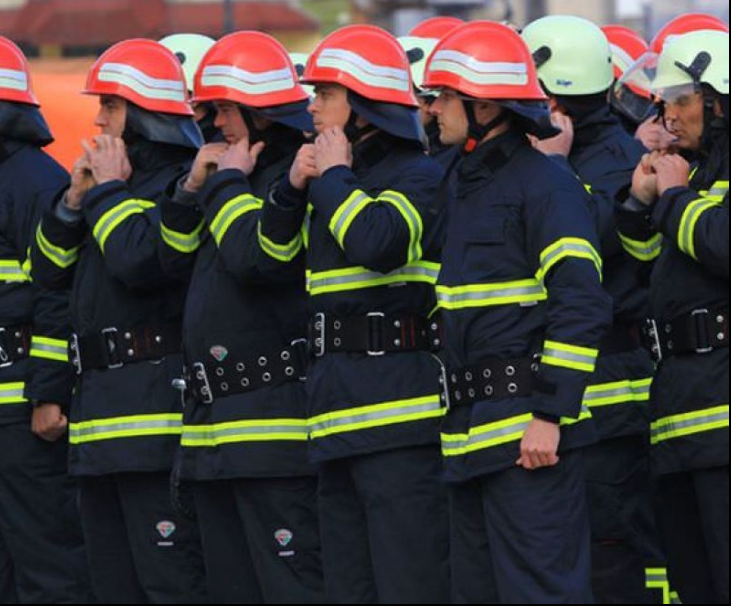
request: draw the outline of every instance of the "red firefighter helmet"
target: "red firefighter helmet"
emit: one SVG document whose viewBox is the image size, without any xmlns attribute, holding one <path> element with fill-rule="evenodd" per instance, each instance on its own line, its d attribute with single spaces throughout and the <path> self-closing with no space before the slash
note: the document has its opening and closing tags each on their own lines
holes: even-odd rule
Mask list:
<svg viewBox="0 0 731 606">
<path fill-rule="evenodd" d="M 254 108 L 270 107 L 306 101 L 309 97 L 298 81 L 299 77 L 287 51 L 278 41 L 266 34 L 254 31 L 245 31 L 231 34 L 221 39 L 206 53 L 196 73 L 194 91 L 194 102 L 217 101 L 226 100 Z"/>
<path fill-rule="evenodd" d="M 116 95 L 149 111 L 184 116 L 193 116 L 193 111 L 189 102 L 185 77 L 180 63 L 173 53 L 158 42 L 145 39 L 131 39 L 116 44 L 102 54 L 91 68 L 83 94 L 94 95 Z"/>
<path fill-rule="evenodd" d="M 39 106 L 39 103 L 33 91 L 27 60 L 20 48 L 7 38 L 0 36 L 0 100 Z"/>
<path fill-rule="evenodd" d="M 655 53 L 660 54 L 667 39 L 672 36 L 677 36 L 696 31 L 705 30 L 712 30 L 729 32 L 729 25 L 717 17 L 713 15 L 702 13 L 689 13 L 677 17 L 665 24 L 652 40 L 650 44 L 651 50 Z"/>
<path fill-rule="evenodd" d="M 338 30 L 325 39 L 317 48 L 310 57 L 301 80 L 303 84 L 315 85 L 328 83 L 341 85 L 371 101 L 396 104 L 411 107 L 418 107 L 413 87 L 409 59 L 396 38 L 385 30 L 371 25 L 354 25 Z"/>
<path fill-rule="evenodd" d="M 430 58 L 427 66 L 424 87 L 428 89 L 449 88 L 474 99 L 493 100 L 547 101 L 547 97 L 540 86 L 534 62 L 528 47 L 519 34 L 508 26 L 495 22 L 477 21 L 465 25 L 454 31 L 439 44 Z"/>
<path fill-rule="evenodd" d="M 408 35 L 411 37 L 415 37 L 440 40 L 459 27 L 465 24 L 464 20 L 454 17 L 443 16 L 441 17 L 434 17 L 426 20 L 413 28 Z"/>
<path fill-rule="evenodd" d="M 612 52 L 612 59 L 614 70 L 615 79 L 619 79 L 633 63 L 649 51 L 649 45 L 647 41 L 635 31 L 627 27 L 619 25 L 609 25 L 602 28 L 610 44 Z"/>
</svg>

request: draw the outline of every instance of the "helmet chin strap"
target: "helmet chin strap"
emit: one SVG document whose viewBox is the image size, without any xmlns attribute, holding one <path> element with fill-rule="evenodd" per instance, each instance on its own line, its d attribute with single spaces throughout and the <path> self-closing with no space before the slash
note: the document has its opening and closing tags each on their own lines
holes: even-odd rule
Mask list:
<svg viewBox="0 0 731 606">
<path fill-rule="evenodd" d="M 468 137 L 463 149 L 467 153 L 472 153 L 486 137 L 492 131 L 508 119 L 508 112 L 503 111 L 491 121 L 484 125 L 480 124 L 477 120 L 473 101 L 463 100 L 463 104 L 467 115 L 469 124 L 468 131 Z"/>
<path fill-rule="evenodd" d="M 344 133 L 351 144 L 356 144 L 365 136 L 370 133 L 378 130 L 373 124 L 367 124 L 366 126 L 362 127 L 357 126 L 358 115 L 352 109 L 349 118 L 344 128 Z"/>
</svg>

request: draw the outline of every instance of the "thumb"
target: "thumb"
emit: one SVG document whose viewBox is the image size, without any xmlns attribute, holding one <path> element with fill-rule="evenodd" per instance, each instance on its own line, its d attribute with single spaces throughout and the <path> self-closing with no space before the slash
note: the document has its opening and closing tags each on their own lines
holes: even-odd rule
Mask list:
<svg viewBox="0 0 731 606">
<path fill-rule="evenodd" d="M 265 147 L 265 142 L 259 142 L 252 146 L 250 150 L 250 155 L 253 161 L 256 161 L 261 153 L 262 153 Z"/>
</svg>

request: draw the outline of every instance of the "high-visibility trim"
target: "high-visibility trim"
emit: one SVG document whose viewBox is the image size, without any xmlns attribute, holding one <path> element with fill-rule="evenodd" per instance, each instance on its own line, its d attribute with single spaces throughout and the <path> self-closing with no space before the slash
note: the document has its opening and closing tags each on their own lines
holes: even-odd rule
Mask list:
<svg viewBox="0 0 731 606">
<path fill-rule="evenodd" d="M 27 92 L 29 87 L 28 75 L 23 71 L 1 68 L 0 71 L 0 89 L 4 88 L 17 91 Z"/>
<path fill-rule="evenodd" d="M 260 210 L 263 206 L 263 201 L 250 194 L 244 194 L 234 198 L 223 205 L 216 215 L 210 226 L 210 231 L 219 246 L 232 224 L 241 217 L 251 212 Z"/>
<path fill-rule="evenodd" d="M 30 356 L 32 357 L 66 363 L 69 363 L 68 350 L 68 341 L 64 340 L 41 336 L 33 335 L 31 343 Z"/>
<path fill-rule="evenodd" d="M 543 355 L 541 360 L 543 364 L 561 367 L 584 372 L 593 373 L 595 370 L 597 358 L 600 350 L 567 344 L 555 341 L 547 340 L 544 345 Z"/>
<path fill-rule="evenodd" d="M 388 426 L 393 425 L 439 418 L 445 414 L 446 410 L 441 403 L 439 395 L 435 394 L 429 396 L 389 402 L 337 411 L 316 416 L 309 420 L 310 436 L 313 440 L 324 438 L 333 435 Z"/>
<path fill-rule="evenodd" d="M 173 230 L 165 225 L 165 222 L 161 223 L 161 235 L 164 242 L 170 247 L 179 252 L 186 254 L 190 254 L 197 251 L 201 244 L 201 235 L 206 221 L 202 221 L 191 233 L 184 233 Z"/>
<path fill-rule="evenodd" d="M 410 89 L 409 71 L 393 67 L 377 65 L 369 61 L 363 57 L 351 51 L 342 49 L 324 49 L 316 60 L 318 67 L 335 69 L 345 72 L 365 85 L 404 92 Z"/>
<path fill-rule="evenodd" d="M 646 241 L 640 241 L 631 239 L 620 233 L 619 237 L 625 251 L 633 257 L 644 262 L 651 262 L 658 258 L 661 254 L 664 241 L 663 235 L 659 233 L 654 236 L 650 239 Z"/>
<path fill-rule="evenodd" d="M 531 412 L 520 415 L 470 428 L 469 432 L 465 434 L 441 434 L 442 452 L 444 457 L 462 456 L 474 452 L 521 440 L 534 417 Z M 584 406 L 578 419 L 561 418 L 561 426 L 573 425 L 591 418 L 591 412 Z"/>
<path fill-rule="evenodd" d="M 184 425 L 181 442 L 182 446 L 195 448 L 204 447 L 215 447 L 227 444 L 250 442 L 290 441 L 305 441 L 309 439 L 308 423 L 307 419 L 268 419 L 264 420 L 252 420 L 228 422 L 208 425 Z"/>
<path fill-rule="evenodd" d="M 421 261 L 403 267 L 387 274 L 374 272 L 362 267 L 347 268 L 322 272 L 307 272 L 307 287 L 311 296 L 315 296 L 340 292 L 345 292 L 402 283 L 423 283 L 435 286 L 440 270 L 440 265 L 432 262 Z"/>
<path fill-rule="evenodd" d="M 0 405 L 13 404 L 24 404 L 29 401 L 24 397 L 25 383 L 23 382 L 12 382 L 10 383 L 0 383 Z"/>
<path fill-rule="evenodd" d="M 409 229 L 410 235 L 410 242 L 407 262 L 412 263 L 420 260 L 422 256 L 421 239 L 423 235 L 423 222 L 419 213 L 407 197 L 397 191 L 386 191 L 379 195 L 377 199 L 373 199 L 361 190 L 356 190 L 339 207 L 330 221 L 329 228 L 341 248 L 345 248 L 345 239 L 352 224 L 359 215 L 371 204 L 391 204 L 396 208 L 404 219 Z"/>
<path fill-rule="evenodd" d="M 528 83 L 528 65 L 523 62 L 483 62 L 461 52 L 452 50 L 443 50 L 436 53 L 431 62 L 430 71 L 435 72 L 441 71 L 454 74 L 474 84 L 481 85 L 508 85 L 523 86 Z"/>
<path fill-rule="evenodd" d="M 725 404 L 707 409 L 661 418 L 651 424 L 651 444 L 656 445 L 666 441 L 698 434 L 729 427 L 729 405 Z"/>
<path fill-rule="evenodd" d="M 125 221 L 130 217 L 137 214 L 143 214 L 145 211 L 155 207 L 155 203 L 149 201 L 138 199 L 129 199 L 122 202 L 103 214 L 96 223 L 93 229 L 93 237 L 97 242 L 102 252 L 104 252 L 106 243 L 111 234 Z"/>
<path fill-rule="evenodd" d="M 542 282 L 554 266 L 563 260 L 569 258 L 585 259 L 591 261 L 595 265 L 601 279 L 603 272 L 603 263 L 601 257 L 595 248 L 586 240 L 579 238 L 562 238 L 552 244 L 543 251 L 540 256 L 540 268 L 535 277 Z"/>
<path fill-rule="evenodd" d="M 653 377 L 639 380 L 626 380 L 608 383 L 592 385 L 586 388 L 583 403 L 590 408 L 595 408 L 614 405 L 647 402 L 650 400 L 651 388 L 653 381 Z"/>
<path fill-rule="evenodd" d="M 297 85 L 290 69 L 286 68 L 261 72 L 250 72 L 232 65 L 211 65 L 204 68 L 201 77 L 202 86 L 220 86 L 234 89 L 249 95 L 262 95 L 294 89 Z"/>
<path fill-rule="evenodd" d="M 647 568 L 645 571 L 645 587 L 649 590 L 655 589 L 662 591 L 662 604 L 669 604 L 673 603 L 667 569 L 665 568 Z"/>
<path fill-rule="evenodd" d="M 103 82 L 111 82 L 126 86 L 145 98 L 153 100 L 168 100 L 180 102 L 185 102 L 185 85 L 182 81 L 156 78 L 132 66 L 119 63 L 104 63 L 99 70 L 98 79 Z"/>
<path fill-rule="evenodd" d="M 684 211 L 680 221 L 678 232 L 678 245 L 681 251 L 690 256 L 694 259 L 698 260 L 695 245 L 695 230 L 698 222 L 703 214 L 710 209 L 716 208 L 722 204 L 722 199 L 715 201 L 706 198 L 702 198 L 694 201 L 689 204 Z"/>
<path fill-rule="evenodd" d="M 17 282 L 29 282 L 30 280 L 29 276 L 24 270 L 19 260 L 0 260 L 0 282 L 6 282 L 10 283 Z"/>
<path fill-rule="evenodd" d="M 308 203 L 307 210 L 303 221 L 302 230 L 303 244 L 306 249 L 309 249 L 310 236 L 312 219 L 312 214 L 314 211 L 314 204 Z"/>
<path fill-rule="evenodd" d="M 547 292 L 542 283 L 534 279 L 527 279 L 523 280 L 499 283 L 468 285 L 452 287 L 439 285 L 436 289 L 439 309 L 454 310 L 513 304 L 528 305 L 535 305 L 547 299 Z"/>
<path fill-rule="evenodd" d="M 728 193 L 729 187 L 729 181 L 716 181 L 709 190 L 703 190 L 699 192 L 702 197 L 715 202 L 722 202 L 725 197 Z"/>
<path fill-rule="evenodd" d="M 103 441 L 128 438 L 166 436 L 171 435 L 181 435 L 183 426 L 182 421 L 182 414 L 176 413 L 163 413 L 110 418 L 86 421 L 79 423 L 72 423 L 69 428 L 69 442 L 74 445 Z"/>
<path fill-rule="evenodd" d="M 41 222 L 36 229 L 36 242 L 41 253 L 50 261 L 61 269 L 66 269 L 77 262 L 79 258 L 79 247 L 77 247 L 67 250 L 53 244 L 46 237 L 43 232 Z"/>
<path fill-rule="evenodd" d="M 297 234 L 293 240 L 286 244 L 279 244 L 263 235 L 261 228 L 261 224 L 258 225 L 258 239 L 260 247 L 267 255 L 280 262 L 290 262 L 299 254 L 303 247 L 303 237 L 302 233 Z"/>
<path fill-rule="evenodd" d="M 670 590 L 669 604 L 683 604 L 682 600 L 681 600 L 678 591 L 674 591 Z"/>
</svg>

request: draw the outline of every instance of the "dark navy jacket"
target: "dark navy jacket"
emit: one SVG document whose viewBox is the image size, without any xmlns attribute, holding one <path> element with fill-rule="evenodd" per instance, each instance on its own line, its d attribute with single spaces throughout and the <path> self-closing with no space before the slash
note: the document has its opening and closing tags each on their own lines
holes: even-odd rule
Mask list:
<svg viewBox="0 0 731 606">
<path fill-rule="evenodd" d="M 355 148 L 353 169 L 336 166 L 311 184 L 307 196 L 298 196 L 286 180 L 274 196 L 279 206 L 270 206 L 261 230 L 272 242 L 287 243 L 300 231 L 304 219 L 308 246 L 307 265 L 310 314 L 322 313 L 341 318 L 377 313 L 428 317 L 435 309 L 434 286 L 439 270 L 446 202 L 438 195 L 443 171 L 419 146 L 380 132 Z M 443 412 L 438 389 L 439 365 L 428 352 L 415 352 L 372 357 L 365 354 L 330 354 L 316 360 L 308 378 L 311 455 L 316 462 L 397 448 L 436 443 Z M 304 217 L 307 201 L 311 211 Z"/>
<path fill-rule="evenodd" d="M 93 187 L 84 197 L 81 221 L 69 222 L 61 219 L 53 208 L 44 215 L 32 253 L 34 279 L 51 288 L 62 288 L 72 285 L 71 309 L 73 330 L 80 336 L 95 335 L 106 329 L 117 329 L 120 335 L 131 329 L 180 325 L 185 287 L 166 278 L 158 257 L 160 213 L 157 203 L 167 188 L 189 170 L 192 150 L 143 143 L 130 151 L 133 173 L 129 182 L 116 181 Z M 182 412 L 179 394 L 171 388 L 172 379 L 180 376 L 182 363 L 178 353 L 157 361 L 144 361 L 113 369 L 89 369 L 78 378 L 70 426 L 70 472 L 76 475 L 98 475 L 123 472 L 163 471 L 171 468 L 182 430 Z"/>
<path fill-rule="evenodd" d="M 594 370 L 600 344 L 611 322 L 611 302 L 601 285 L 602 262 L 589 197 L 575 177 L 532 148 L 522 133 L 509 132 L 481 145 L 459 165 L 457 198 L 450 220 L 437 294 L 445 325 L 447 365 L 456 368 L 472 367 L 490 358 L 537 358 L 536 388 L 532 396 L 480 402 L 470 406 L 457 406 L 448 413 L 441 441 L 449 480 L 459 481 L 516 465 L 521 437 L 536 412 L 562 421 L 562 450 L 584 446 L 597 439 L 589 412 L 583 402 L 584 391 Z"/>
<path fill-rule="evenodd" d="M 271 187 L 287 173 L 302 141 L 302 136 L 281 126 L 273 126 L 282 130 L 278 144 L 266 146 L 251 177 L 238 170 L 225 170 L 211 177 L 196 198 L 197 204 L 183 204 L 167 199 L 162 204 L 163 219 L 161 257 L 166 270 L 190 283 L 186 303 L 183 334 L 186 366 L 202 362 L 212 371 L 224 357 L 230 362 L 258 360 L 263 352 L 286 348 L 307 335 L 307 321 L 303 241 L 299 232 L 282 248 L 264 239 L 259 230 L 260 219 Z M 308 427 L 304 383 L 294 381 L 286 384 L 219 398 L 209 404 L 188 397 L 184 421 L 182 475 L 197 480 L 251 477 L 291 477 L 314 473 L 307 460 Z"/>
</svg>

